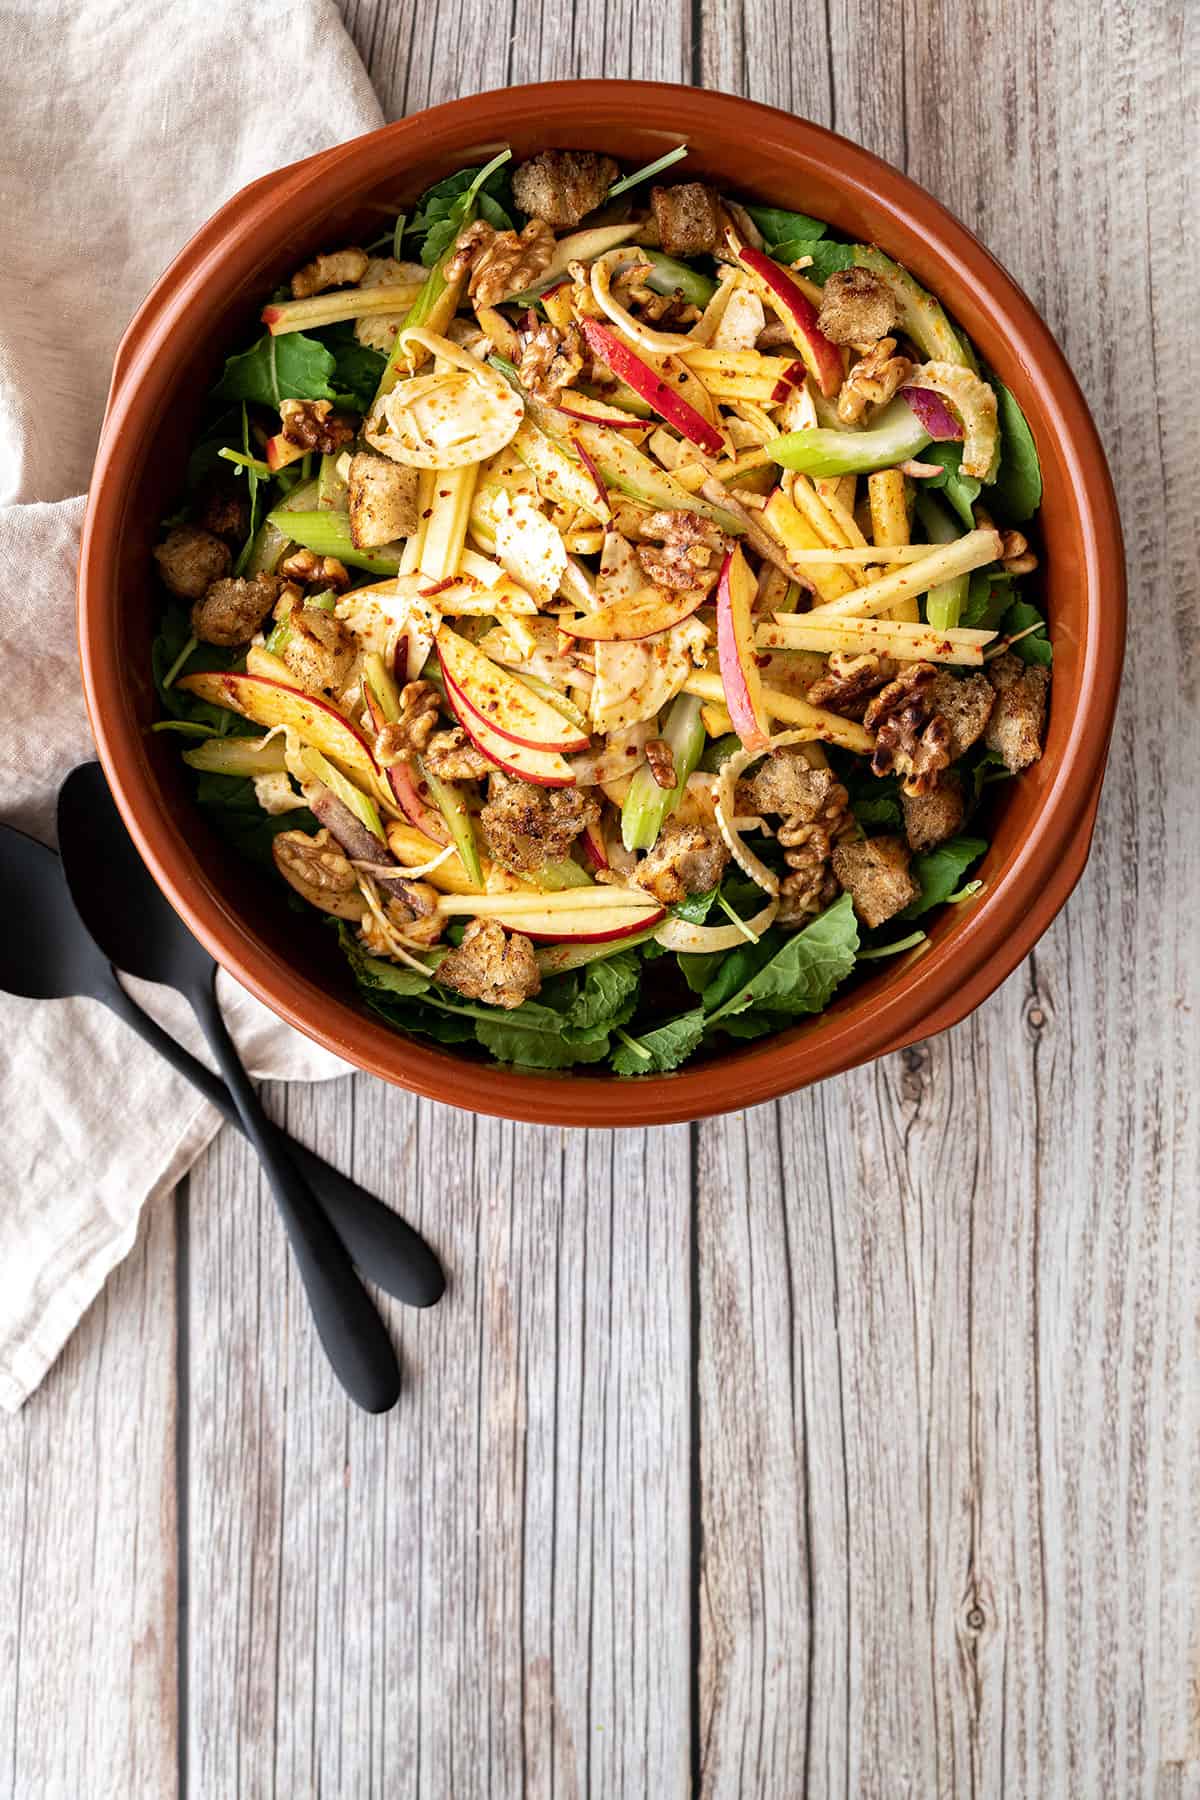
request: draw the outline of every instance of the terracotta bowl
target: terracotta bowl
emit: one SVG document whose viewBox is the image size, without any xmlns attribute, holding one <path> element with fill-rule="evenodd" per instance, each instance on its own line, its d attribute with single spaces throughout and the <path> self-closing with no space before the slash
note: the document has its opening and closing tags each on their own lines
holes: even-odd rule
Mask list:
<svg viewBox="0 0 1200 1800">
<path fill-rule="evenodd" d="M 85 689 L 100 755 L 125 820 L 162 890 L 214 956 L 280 1016 L 359 1067 L 425 1096 L 524 1121 L 610 1126 L 683 1120 L 760 1102 L 854 1066 L 961 1021 L 1018 965 L 1067 899 L 1087 860 L 1118 688 L 1125 620 L 1123 553 L 1117 510 L 1104 454 L 1082 396 L 1051 335 L 1023 294 L 970 233 L 920 188 L 861 148 L 812 124 L 737 98 L 664 85 L 616 81 L 574 81 L 510 89 L 445 104 L 267 177 L 237 195 L 199 232 L 159 281 L 122 340 L 86 517 L 79 575 L 79 624 Z M 999 802 L 981 900 L 938 917 L 926 952 L 902 967 L 884 965 L 817 1019 L 770 1039 L 714 1054 L 674 1074 L 628 1080 L 584 1074 L 526 1075 L 394 1033 L 360 1004 L 330 932 L 283 907 L 277 887 L 222 846 L 192 803 L 176 743 L 146 732 L 156 712 L 149 653 L 163 599 L 149 572 L 158 519 L 174 504 L 199 403 L 229 349 L 250 333 L 266 292 L 316 248 L 378 234 L 392 214 L 433 181 L 510 143 L 518 158 L 552 145 L 613 151 L 628 165 L 646 162 L 683 136 L 692 148 L 687 168 L 741 193 L 822 216 L 847 235 L 881 244 L 943 300 L 1023 406 L 1040 449 L 1046 488 L 1041 524 L 1055 665 L 1046 754 Z"/>
</svg>

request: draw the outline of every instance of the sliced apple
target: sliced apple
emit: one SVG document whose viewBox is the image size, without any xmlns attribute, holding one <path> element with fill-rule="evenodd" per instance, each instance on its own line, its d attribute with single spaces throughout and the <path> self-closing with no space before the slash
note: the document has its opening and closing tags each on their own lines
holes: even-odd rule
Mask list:
<svg viewBox="0 0 1200 1800">
<path fill-rule="evenodd" d="M 626 908 L 568 914 L 549 912 L 543 914 L 523 912 L 509 920 L 503 917 L 499 921 L 536 942 L 571 943 L 604 943 L 624 938 L 658 924 L 666 917 L 664 909 L 652 903 L 645 911 Z"/>
<path fill-rule="evenodd" d="M 564 757 L 556 751 L 535 748 L 517 743 L 499 734 L 467 701 L 446 673 L 442 665 L 448 701 L 457 719 L 471 741 L 489 761 L 504 772 L 537 785 L 554 787 L 574 785 L 575 777 Z"/>
<path fill-rule="evenodd" d="M 610 867 L 604 831 L 597 821 L 589 820 L 585 828 L 582 841 L 585 858 L 595 870 L 606 870 Z"/>
<path fill-rule="evenodd" d="M 667 630 L 693 615 L 703 603 L 705 593 L 700 589 L 671 590 L 649 585 L 631 596 L 599 606 L 588 614 L 575 617 L 559 616 L 559 628 L 576 639 L 600 641 L 628 641 L 646 638 Z"/>
<path fill-rule="evenodd" d="M 739 548 L 727 554 L 718 582 L 717 603 L 718 660 L 726 706 L 734 728 L 747 751 L 764 751 L 769 741 L 770 718 L 763 699 L 761 675 L 756 660 L 752 611 L 757 585 Z"/>
<path fill-rule="evenodd" d="M 266 461 L 270 470 L 274 473 L 303 458 L 306 453 L 304 447 L 291 442 L 280 432 L 268 439 L 266 447 Z"/>
<path fill-rule="evenodd" d="M 526 748 L 571 753 L 586 750 L 590 741 L 587 735 L 572 727 L 564 715 L 508 670 L 495 663 L 475 645 L 443 625 L 436 635 L 435 644 L 444 676 L 452 684 L 469 710 L 478 715 L 485 725 L 501 738 Z"/>
<path fill-rule="evenodd" d="M 396 803 L 410 824 L 443 847 L 452 840 L 440 811 L 426 802 L 427 790 L 417 768 L 407 759 L 386 766 L 383 771 Z M 374 730 L 378 733 L 396 714 L 386 712 L 371 680 L 363 680 L 364 701 Z"/>
<path fill-rule="evenodd" d="M 720 455 L 725 447 L 721 432 L 658 372 L 629 347 L 610 327 L 595 320 L 583 318 L 581 328 L 589 348 L 617 377 L 625 382 L 653 407 L 655 411 L 687 439 L 712 455 Z"/>
<path fill-rule="evenodd" d="M 304 744 L 318 750 L 372 788 L 377 776 L 377 765 L 366 741 L 345 716 L 330 703 L 276 681 L 249 674 L 214 672 L 183 677 L 177 685 L 208 703 L 231 710 L 265 727 L 287 726 L 294 730 Z"/>
<path fill-rule="evenodd" d="M 841 352 L 819 329 L 817 307 L 801 290 L 790 273 L 760 250 L 743 245 L 736 252 L 756 291 L 774 308 L 788 328 L 796 347 L 824 395 L 831 398 L 841 387 L 844 372 Z"/>
<path fill-rule="evenodd" d="M 659 923 L 666 915 L 665 909 L 647 893 L 644 903 L 620 895 L 620 890 L 573 890 L 573 897 L 583 896 L 579 904 L 572 905 L 565 894 L 552 896 L 549 904 L 539 905 L 536 896 L 485 896 L 481 907 L 473 907 L 467 898 L 448 898 L 439 905 L 439 911 L 452 916 L 477 911 L 497 920 L 502 926 L 536 941 L 560 943 L 605 943 L 633 935 Z"/>
<path fill-rule="evenodd" d="M 558 394 L 552 404 L 554 409 L 571 419 L 619 429 L 643 432 L 647 429 L 646 422 L 624 410 L 576 390 L 565 389 Z"/>
</svg>

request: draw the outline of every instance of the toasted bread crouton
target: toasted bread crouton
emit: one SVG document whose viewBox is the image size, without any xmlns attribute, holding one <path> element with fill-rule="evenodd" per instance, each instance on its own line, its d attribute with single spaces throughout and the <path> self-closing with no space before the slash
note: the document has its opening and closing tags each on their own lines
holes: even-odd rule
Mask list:
<svg viewBox="0 0 1200 1800">
<path fill-rule="evenodd" d="M 856 842 L 835 845 L 832 854 L 833 870 L 843 890 L 850 894 L 856 914 L 867 927 L 872 929 L 886 922 L 900 912 L 918 896 L 920 889 L 909 873 L 910 851 L 903 839 L 893 836 L 879 836 Z"/>
<path fill-rule="evenodd" d="M 289 631 L 283 647 L 283 659 L 300 685 L 313 694 L 338 694 L 347 681 L 357 656 L 357 641 L 347 627 L 331 614 L 316 608 L 294 608 L 288 615 Z"/>
<path fill-rule="evenodd" d="M 367 269 L 369 260 L 365 251 L 356 247 L 348 247 L 338 251 L 319 255 L 295 272 L 291 279 L 291 292 L 294 299 L 308 298 L 336 287 L 359 283 Z"/>
<path fill-rule="evenodd" d="M 251 578 L 223 578 L 212 583 L 203 597 L 193 607 L 191 616 L 192 632 L 200 641 L 230 648 L 248 643 L 274 605 L 283 584 L 277 576 L 263 573 Z"/>
<path fill-rule="evenodd" d="M 185 524 L 172 527 L 163 541 L 152 552 L 162 580 L 171 593 L 182 599 L 200 601 L 212 583 L 229 574 L 232 565 L 232 556 L 229 546 L 211 532 L 194 525 Z"/>
<path fill-rule="evenodd" d="M 385 456 L 369 452 L 358 452 L 350 461 L 347 504 L 351 539 L 356 548 L 375 548 L 409 536 L 418 529 L 418 469 L 397 463 Z"/>
<path fill-rule="evenodd" d="M 952 772 L 944 772 L 936 787 L 930 793 L 914 796 L 905 793 L 901 795 L 907 841 L 914 852 L 924 851 L 943 843 L 959 830 L 965 814 L 965 801 L 960 777 Z"/>
<path fill-rule="evenodd" d="M 461 945 L 449 952 L 439 965 L 435 978 L 439 985 L 451 988 L 466 998 L 512 1010 L 540 991 L 541 981 L 533 945 L 528 937 L 516 932 L 508 934 L 495 919 L 476 918 L 467 925 Z"/>
<path fill-rule="evenodd" d="M 640 862 L 632 880 L 648 891 L 663 905 L 673 905 L 690 895 L 706 893 L 719 882 L 729 859 L 729 852 L 716 829 L 697 823 L 683 823 L 673 818 L 668 820 L 655 844 Z"/>
<path fill-rule="evenodd" d="M 557 228 L 574 227 L 590 212 L 603 202 L 619 174 L 618 166 L 612 158 L 589 151 L 548 150 L 521 164 L 513 173 L 512 190 L 517 206 L 527 214 Z"/>
<path fill-rule="evenodd" d="M 846 792 L 831 770 L 813 767 L 799 751 L 778 750 L 755 765 L 754 773 L 736 785 L 736 809 L 743 814 L 776 814 L 811 822 L 824 817 L 830 809 L 839 812 L 845 808 Z"/>
<path fill-rule="evenodd" d="M 851 267 L 831 274 L 825 284 L 818 319 L 819 330 L 835 344 L 865 347 L 875 344 L 891 332 L 897 321 L 896 302 L 890 289 L 877 275 L 866 269 Z"/>
<path fill-rule="evenodd" d="M 1039 759 L 1042 752 L 1041 739 L 1045 721 L 1049 672 L 1045 667 L 1025 663 L 1012 652 L 1007 652 L 988 664 L 987 675 L 995 691 L 995 703 L 987 725 L 985 744 L 1000 755 L 1011 772 L 1018 772 Z"/>
<path fill-rule="evenodd" d="M 710 254 L 719 246 L 721 227 L 721 204 L 717 192 L 703 183 L 693 182 L 670 187 L 651 188 L 650 203 L 663 250 L 670 256 L 683 257 L 698 254 Z"/>
<path fill-rule="evenodd" d="M 947 670 L 941 670 L 930 691 L 932 710 L 944 718 L 950 731 L 949 754 L 951 763 L 961 757 L 985 732 L 995 701 L 995 693 L 986 675 L 978 674 L 960 678 Z"/>
<path fill-rule="evenodd" d="M 497 772 L 490 779 L 488 799 L 478 817 L 488 849 L 496 860 L 515 873 L 530 873 L 546 862 L 562 860 L 581 831 L 599 818 L 600 807 L 594 795 L 577 788 L 549 789 Z"/>
</svg>

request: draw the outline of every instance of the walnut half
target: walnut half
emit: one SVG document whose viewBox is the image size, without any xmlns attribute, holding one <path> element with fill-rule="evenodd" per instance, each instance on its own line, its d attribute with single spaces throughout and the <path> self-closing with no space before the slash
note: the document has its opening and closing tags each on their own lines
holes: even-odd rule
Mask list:
<svg viewBox="0 0 1200 1800">
<path fill-rule="evenodd" d="M 553 231 L 543 220 L 532 217 L 520 233 L 513 230 L 497 231 L 483 220 L 476 220 L 456 240 L 454 253 L 444 272 L 448 283 L 470 270 L 468 291 L 475 306 L 494 307 L 527 287 L 544 273 L 554 256 L 555 243 Z"/>
<path fill-rule="evenodd" d="M 933 692 L 940 672 L 934 665 L 922 662 L 909 665 L 871 701 L 864 715 L 864 725 L 877 734 L 871 769 L 878 777 L 894 773 L 902 777 L 903 793 L 915 797 L 931 793 L 951 759 L 951 732 L 947 720 L 934 710 Z"/>
<path fill-rule="evenodd" d="M 279 833 L 273 840 L 272 853 L 278 872 L 299 895 L 319 910 L 349 920 L 361 920 L 365 905 L 351 864 L 325 828 L 313 835 L 297 831 Z"/>
<path fill-rule="evenodd" d="M 905 357 L 895 355 L 896 341 L 893 337 L 884 337 L 850 368 L 839 394 L 837 405 L 837 417 L 846 424 L 858 424 L 869 405 L 881 406 L 891 399 L 913 370 L 914 364 Z"/>
</svg>

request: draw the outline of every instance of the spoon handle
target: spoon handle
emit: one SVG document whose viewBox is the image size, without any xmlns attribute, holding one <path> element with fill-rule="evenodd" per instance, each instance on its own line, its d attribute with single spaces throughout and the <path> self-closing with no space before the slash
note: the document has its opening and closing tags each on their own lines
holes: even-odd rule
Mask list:
<svg viewBox="0 0 1200 1800">
<path fill-rule="evenodd" d="M 188 993 L 246 1131 L 268 1175 L 310 1303 L 316 1328 L 331 1364 L 349 1395 L 366 1411 L 377 1414 L 393 1407 L 400 1393 L 400 1372 L 396 1355 L 379 1314 L 356 1275 L 345 1248 L 300 1175 L 284 1153 L 278 1136 L 264 1113 L 227 1030 L 215 997 L 215 965 L 210 980 L 189 984 Z"/>
<path fill-rule="evenodd" d="M 355 1264 L 370 1280 L 406 1305 L 422 1308 L 435 1304 L 445 1290 L 445 1277 L 433 1250 L 409 1224 L 382 1202 L 268 1120 L 283 1149 L 313 1190 Z M 104 1002 L 236 1127 L 244 1131 L 241 1116 L 225 1084 L 178 1043 L 130 997 L 114 974 Z"/>
</svg>

